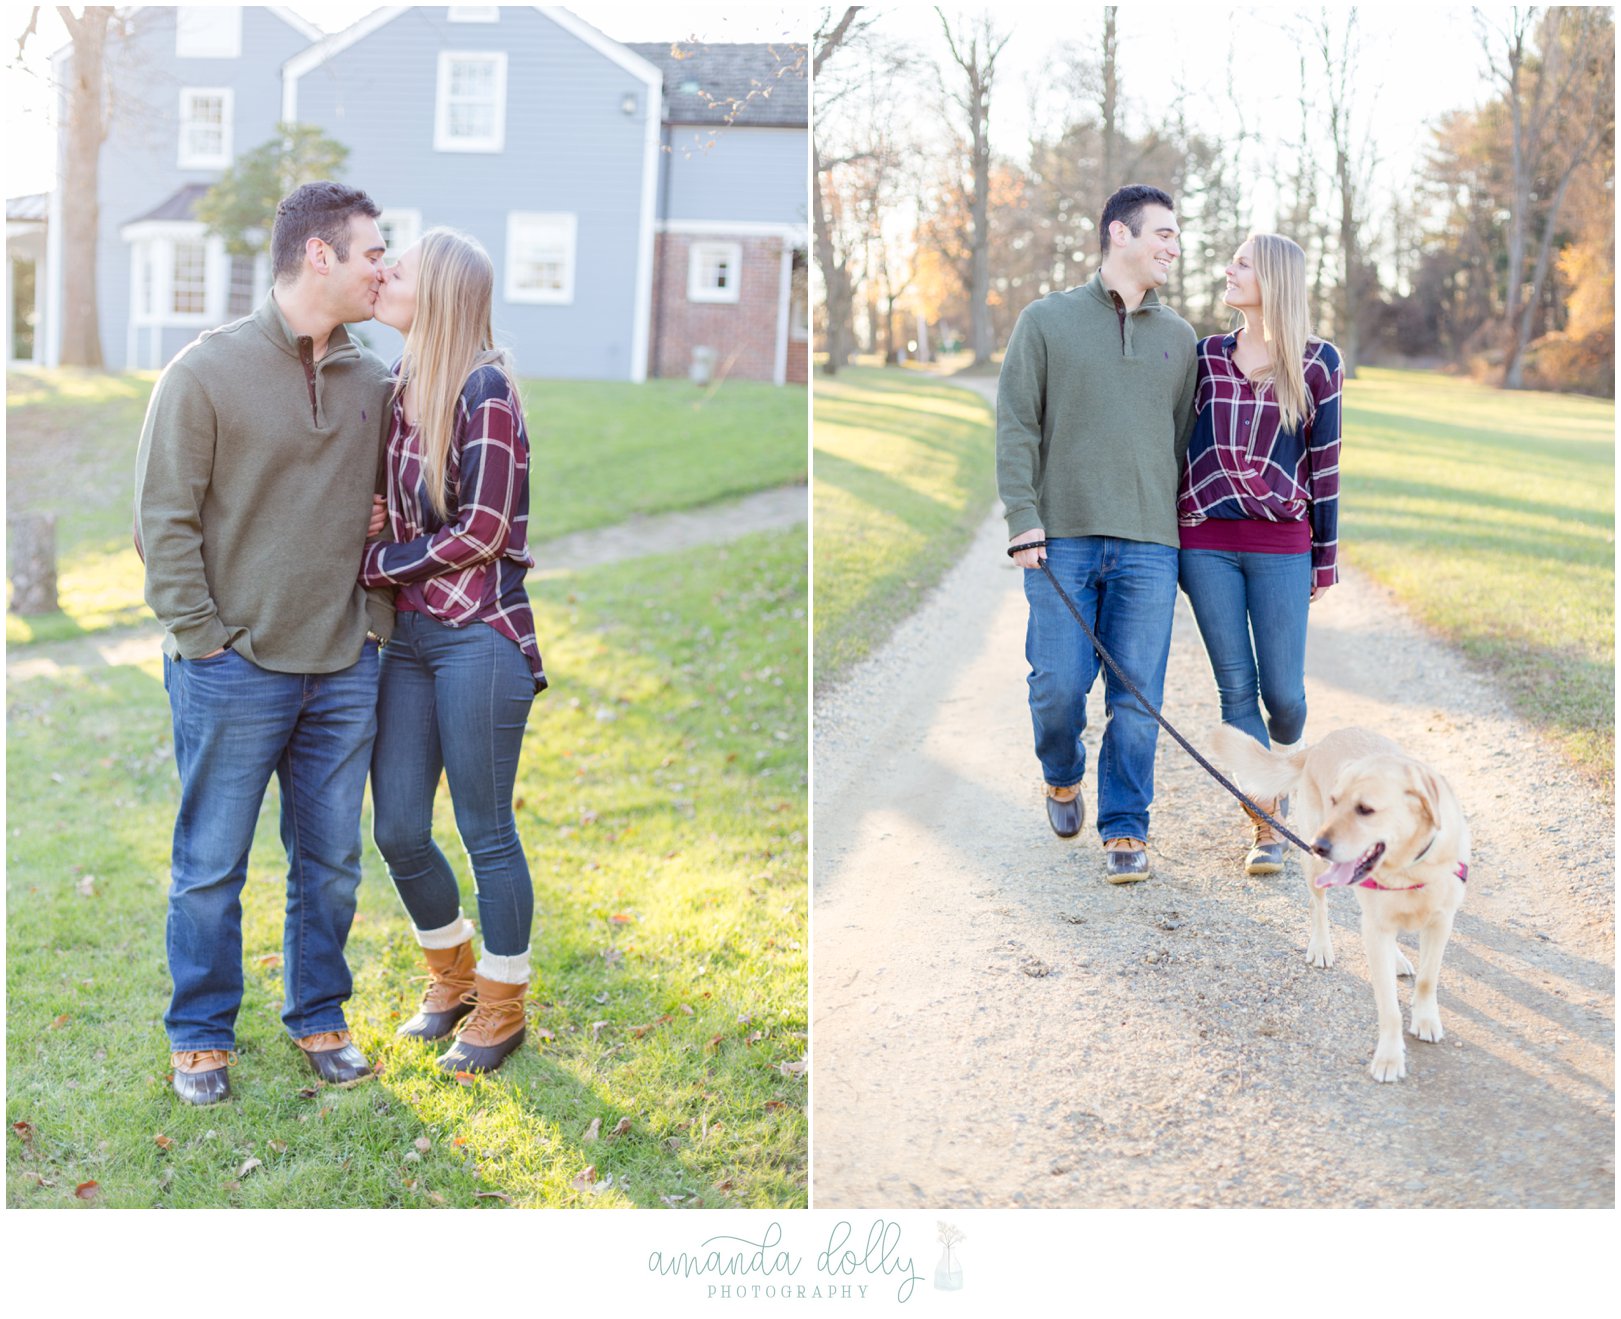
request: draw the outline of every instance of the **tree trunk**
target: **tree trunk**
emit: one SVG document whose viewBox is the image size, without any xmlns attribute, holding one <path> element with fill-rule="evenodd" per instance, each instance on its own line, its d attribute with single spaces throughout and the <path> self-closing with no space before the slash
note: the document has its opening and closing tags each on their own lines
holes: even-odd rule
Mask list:
<svg viewBox="0 0 1621 1319">
<path fill-rule="evenodd" d="M 821 163 L 820 155 L 813 146 L 814 182 L 813 195 L 813 227 L 817 261 L 822 271 L 826 298 L 826 325 L 828 356 L 823 368 L 824 374 L 831 376 L 848 363 L 852 331 L 851 326 L 852 297 L 847 270 L 837 262 L 834 252 L 831 227 L 824 200 L 824 188 L 829 182 Z"/>
<path fill-rule="evenodd" d="M 106 136 L 104 67 L 108 29 L 114 13 L 111 7 L 89 6 L 78 19 L 65 7 L 57 8 L 72 38 L 72 79 L 67 91 L 67 121 L 63 141 L 63 172 L 58 184 L 67 203 L 59 208 L 63 218 L 61 331 L 59 361 L 64 365 L 103 368 L 97 304 L 96 259 L 99 222 L 99 151 Z"/>
<path fill-rule="evenodd" d="M 1115 173 L 1118 162 L 1118 92 L 1116 18 L 1117 6 L 1106 6 L 1105 10 L 1102 71 L 1101 129 L 1103 165 L 1103 191 L 1105 198 L 1128 181 L 1118 178 Z"/>
<path fill-rule="evenodd" d="M 55 613 L 58 609 L 54 514 L 23 514 L 12 519 L 10 578 L 13 590 L 10 610 L 23 617 Z"/>
</svg>

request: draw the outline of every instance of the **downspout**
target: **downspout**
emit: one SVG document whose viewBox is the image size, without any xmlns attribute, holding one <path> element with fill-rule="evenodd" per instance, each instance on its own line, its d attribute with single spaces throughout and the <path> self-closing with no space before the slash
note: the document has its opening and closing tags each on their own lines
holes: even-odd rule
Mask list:
<svg viewBox="0 0 1621 1319">
<path fill-rule="evenodd" d="M 668 254 L 668 234 L 666 230 L 669 211 L 670 176 L 673 171 L 673 157 L 670 122 L 664 121 L 660 129 L 662 177 L 659 193 L 658 211 L 655 223 L 655 233 L 660 259 L 655 262 L 652 367 L 653 378 L 662 378 L 662 347 L 665 307 L 664 289 Z"/>
</svg>

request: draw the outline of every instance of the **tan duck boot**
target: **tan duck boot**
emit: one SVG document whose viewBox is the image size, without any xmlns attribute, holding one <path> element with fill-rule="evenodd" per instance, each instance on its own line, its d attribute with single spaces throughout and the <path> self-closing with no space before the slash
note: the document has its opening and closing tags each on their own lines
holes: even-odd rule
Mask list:
<svg viewBox="0 0 1621 1319">
<path fill-rule="evenodd" d="M 473 1008 L 471 993 L 474 987 L 475 959 L 470 936 L 465 942 L 449 948 L 426 948 L 422 950 L 429 969 L 429 984 L 416 1014 L 397 1029 L 396 1036 L 427 1041 L 441 1040 L 452 1034 L 456 1026 Z"/>
<path fill-rule="evenodd" d="M 525 1036 L 525 997 L 529 982 L 510 984 L 491 980 L 475 972 L 475 990 L 465 998 L 473 1008 L 457 1029 L 455 1042 L 437 1062 L 446 1071 L 480 1073 L 494 1070 L 523 1043 Z"/>
<path fill-rule="evenodd" d="M 1251 820 L 1253 841 L 1245 862 L 1245 873 L 1252 876 L 1279 873 L 1283 868 L 1283 838 L 1270 823 L 1246 804 L 1244 810 Z M 1259 800 L 1257 804 L 1275 818 L 1282 818 L 1282 799 L 1268 799 Z"/>
</svg>

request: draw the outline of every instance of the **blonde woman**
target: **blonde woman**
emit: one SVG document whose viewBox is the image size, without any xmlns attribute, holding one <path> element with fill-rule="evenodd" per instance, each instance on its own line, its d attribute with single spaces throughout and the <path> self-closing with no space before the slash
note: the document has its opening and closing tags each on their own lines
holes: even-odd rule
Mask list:
<svg viewBox="0 0 1621 1319">
<path fill-rule="evenodd" d="M 1223 720 L 1267 745 L 1296 743 L 1302 737 L 1306 718 L 1304 670 L 1308 602 L 1317 601 L 1337 580 L 1337 510 L 1342 364 L 1334 345 L 1310 334 L 1304 253 L 1296 243 L 1279 235 L 1257 234 L 1244 241 L 1226 270 L 1225 301 L 1244 321 L 1238 331 L 1199 342 L 1195 428 L 1188 446 L 1179 492 L 1180 584 L 1189 597 L 1216 678 Z M 1271 826 L 1252 813 L 1253 840 L 1244 866 L 1248 874 L 1276 873 L 1282 866 L 1282 841 Z M 1260 803 L 1276 816 L 1280 803 Z"/>
<path fill-rule="evenodd" d="M 376 839 L 425 955 L 431 979 L 419 1011 L 397 1033 L 425 1041 L 457 1036 L 438 1062 L 448 1071 L 483 1072 L 495 1068 L 523 1043 L 533 904 L 531 880 L 513 814 L 514 785 L 525 725 L 533 698 L 546 684 L 523 578 L 533 563 L 527 544 L 529 446 L 511 364 L 491 336 L 492 262 L 476 240 L 436 227 L 389 268 L 377 299 L 375 317 L 405 335 L 404 354 L 397 368 L 387 449 L 387 519 L 393 541 L 368 544 L 360 575 L 364 586 L 396 586 L 396 628 L 382 656 L 372 779 Z M 476 885 L 483 952 L 474 961 L 474 926 L 463 915 L 456 876 L 432 836 L 434 797 L 443 771 Z"/>
</svg>

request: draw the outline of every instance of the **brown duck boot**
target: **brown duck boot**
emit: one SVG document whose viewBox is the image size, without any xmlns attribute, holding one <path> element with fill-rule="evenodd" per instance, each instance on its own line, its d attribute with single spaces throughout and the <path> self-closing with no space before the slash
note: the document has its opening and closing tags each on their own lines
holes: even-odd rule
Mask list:
<svg viewBox="0 0 1621 1319">
<path fill-rule="evenodd" d="M 171 1052 L 172 1084 L 176 1094 L 186 1103 L 201 1106 L 222 1102 L 231 1096 L 227 1069 L 236 1065 L 237 1056 L 233 1050 L 201 1050 L 197 1051 L 175 1051 Z"/>
<path fill-rule="evenodd" d="M 369 1062 L 353 1042 L 349 1031 L 345 1029 L 318 1033 L 304 1037 L 295 1037 L 294 1042 L 303 1053 L 312 1070 L 327 1084 L 341 1088 L 347 1088 L 372 1078 L 374 1074 Z"/>
<path fill-rule="evenodd" d="M 523 1043 L 525 1036 L 525 996 L 529 982 L 510 984 L 494 981 L 476 973 L 474 991 L 466 996 L 473 1009 L 457 1028 L 455 1042 L 437 1062 L 447 1072 L 481 1073 L 494 1070 Z"/>
<path fill-rule="evenodd" d="M 1252 876 L 1279 873 L 1283 868 L 1283 840 L 1274 827 L 1265 819 L 1246 804 L 1244 810 L 1251 820 L 1253 840 L 1245 862 L 1245 873 Z M 1282 799 L 1258 800 L 1260 808 L 1276 818 L 1282 818 Z"/>
<path fill-rule="evenodd" d="M 452 1034 L 456 1026 L 474 1007 L 470 997 L 474 986 L 475 960 L 471 938 L 457 946 L 443 949 L 427 948 L 422 950 L 429 968 L 429 984 L 416 1014 L 397 1029 L 396 1036 L 427 1041 L 441 1040 Z"/>
</svg>

